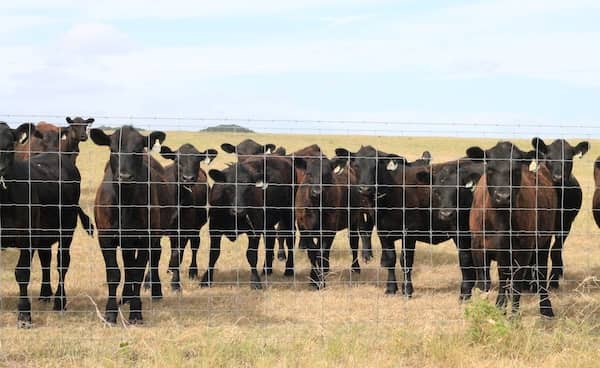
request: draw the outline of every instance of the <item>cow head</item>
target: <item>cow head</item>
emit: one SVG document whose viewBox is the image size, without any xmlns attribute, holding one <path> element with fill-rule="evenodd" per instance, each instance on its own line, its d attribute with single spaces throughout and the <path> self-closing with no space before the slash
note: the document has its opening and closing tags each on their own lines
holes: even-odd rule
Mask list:
<svg viewBox="0 0 600 368">
<path fill-rule="evenodd" d="M 66 121 L 69 125 L 69 130 L 72 138 L 76 139 L 78 141 L 83 142 L 87 141 L 88 137 L 88 132 L 95 119 L 92 118 L 84 119 L 80 117 L 76 117 L 72 120 L 70 117 L 66 117 Z M 62 140 L 62 133 L 61 138 Z"/>
<path fill-rule="evenodd" d="M 156 142 L 162 143 L 166 138 L 166 133 L 159 131 L 154 131 L 148 135 L 144 135 L 131 126 L 124 126 L 113 133 L 109 135 L 100 129 L 91 129 L 90 135 L 94 143 L 101 146 L 108 146 L 110 149 L 110 165 L 113 175 L 115 181 L 123 182 L 146 181 L 148 177 L 148 170 L 146 165 L 144 165 L 144 156 L 148 154 L 146 150 L 152 148 Z"/>
<path fill-rule="evenodd" d="M 192 144 L 185 144 L 173 152 L 168 146 L 161 146 L 161 155 L 165 158 L 174 161 L 177 166 L 176 175 L 176 179 L 178 183 L 182 184 L 185 189 L 191 191 L 190 185 L 197 182 L 201 163 L 210 164 L 217 155 L 217 151 L 214 149 L 208 149 L 200 153 Z"/>
<path fill-rule="evenodd" d="M 434 170 L 432 174 L 430 169 L 424 168 L 416 173 L 417 181 L 422 184 L 431 185 L 431 193 L 432 207 L 437 218 L 442 221 L 456 221 L 457 209 L 470 208 L 472 197 L 471 193 L 483 172 L 483 165 L 479 163 L 474 163 L 469 160 L 462 159 L 457 161 L 456 164 L 452 163 L 444 164 L 438 169 Z"/>
<path fill-rule="evenodd" d="M 499 142 L 496 146 L 485 151 L 479 147 L 472 147 L 467 150 L 467 156 L 472 159 L 477 160 L 483 160 L 485 167 L 485 172 L 488 191 L 491 197 L 492 202 L 495 207 L 514 207 L 517 196 L 520 189 L 522 174 L 521 170 L 523 165 L 530 165 L 532 161 L 536 156 L 536 151 L 524 152 L 510 142 Z"/>
<path fill-rule="evenodd" d="M 294 162 L 295 168 L 302 170 L 304 174 L 302 181 L 298 190 L 307 193 L 312 200 L 318 200 L 321 196 L 324 186 L 333 184 L 334 167 L 332 162 L 323 155 L 313 157 L 295 157 Z"/>
<path fill-rule="evenodd" d="M 559 185 L 563 185 L 565 181 L 569 180 L 572 174 L 573 164 L 573 157 L 582 157 L 589 149 L 589 144 L 586 140 L 579 143 L 574 147 L 569 144 L 565 139 L 557 139 L 549 145 L 546 145 L 542 139 L 537 137 L 532 139 L 532 144 L 534 149 L 539 152 L 542 159 L 547 166 L 551 174 L 554 184 Z"/>
<path fill-rule="evenodd" d="M 405 158 L 400 156 L 379 151 L 371 146 L 363 146 L 356 152 L 351 152 L 343 148 L 336 149 L 337 165 L 335 171 L 341 170 L 343 159 L 347 160 L 351 168 L 356 174 L 358 178 L 358 190 L 361 195 L 372 201 L 377 197 L 386 195 L 384 188 L 380 188 L 381 185 L 388 185 L 393 183 L 393 176 L 399 168 L 403 168 L 406 163 Z"/>
<path fill-rule="evenodd" d="M 275 151 L 276 147 L 274 144 L 268 144 L 262 145 L 251 139 L 246 139 L 240 143 L 236 146 L 228 143 L 223 143 L 221 146 L 222 150 L 227 153 L 234 153 L 238 155 L 238 159 L 248 159 L 253 156 L 267 154 L 271 154 Z"/>
<path fill-rule="evenodd" d="M 215 186 L 221 187 L 217 189 L 223 196 L 219 202 L 219 205 L 229 207 L 229 214 L 244 221 L 249 221 L 249 213 L 254 211 L 263 206 L 264 191 L 268 188 L 268 184 L 262 174 L 249 165 L 241 163 L 236 163 L 221 171 L 214 169 L 209 170 L 209 175 L 215 183 Z"/>
<path fill-rule="evenodd" d="M 34 135 L 39 138 L 40 136 L 36 129 L 34 124 L 28 123 L 21 124 L 18 128 L 14 129 L 10 128 L 5 122 L 0 122 L 0 177 L 4 177 L 14 162 L 15 144 L 24 144 Z"/>
</svg>

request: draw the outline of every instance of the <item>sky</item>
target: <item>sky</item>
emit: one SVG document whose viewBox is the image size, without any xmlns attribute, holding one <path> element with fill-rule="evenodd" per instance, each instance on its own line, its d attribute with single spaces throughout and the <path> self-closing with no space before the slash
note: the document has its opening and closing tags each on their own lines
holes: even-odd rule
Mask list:
<svg viewBox="0 0 600 368">
<path fill-rule="evenodd" d="M 422 135 L 523 135 L 600 137 L 600 0 L 496 0 L 474 1 L 402 0 L 232 0 L 210 1 L 176 0 L 103 0 L 22 0 L 0 2 L 0 120 L 11 122 L 45 120 L 61 123 L 66 115 L 94 116 L 99 124 L 133 123 L 140 126 L 197 129 L 223 122 L 244 125 L 259 131 L 275 132 Z"/>
</svg>

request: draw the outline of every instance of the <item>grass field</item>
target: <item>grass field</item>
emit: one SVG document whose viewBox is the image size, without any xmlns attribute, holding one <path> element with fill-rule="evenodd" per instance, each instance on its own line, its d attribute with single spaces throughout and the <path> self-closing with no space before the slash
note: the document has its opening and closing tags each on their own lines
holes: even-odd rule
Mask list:
<svg viewBox="0 0 600 368">
<path fill-rule="evenodd" d="M 143 294 L 145 326 L 106 328 L 98 317 L 96 307 L 103 313 L 106 300 L 105 271 L 97 241 L 78 230 L 72 249 L 72 261 L 66 284 L 69 301 L 67 313 L 53 313 L 50 306 L 37 301 L 41 273 L 35 257 L 30 292 L 33 302 L 33 330 L 16 329 L 16 298 L 18 290 L 14 277 L 17 251 L 10 249 L 0 253 L 0 365 L 10 367 L 33 366 L 267 366 L 271 367 L 294 366 L 329 367 L 348 366 L 395 367 L 413 365 L 419 367 L 597 367 L 600 363 L 600 281 L 600 233 L 591 216 L 591 199 L 594 187 L 592 173 L 593 161 L 600 153 L 600 142 L 591 141 L 591 151 L 575 164 L 574 172 L 584 188 L 584 205 L 565 247 L 566 280 L 560 291 L 551 295 L 557 319 L 549 321 L 538 317 L 537 296 L 524 296 L 522 304 L 522 317 L 509 321 L 490 306 L 497 292 L 475 296 L 473 303 L 458 304 L 459 272 L 454 244 L 448 242 L 436 247 L 419 243 L 415 263 L 414 279 L 415 293 L 412 299 L 383 296 L 384 273 L 379 270 L 379 244 L 374 235 L 375 260 L 365 266 L 360 276 L 349 274 L 351 258 L 345 233 L 340 233 L 336 238 L 327 290 L 315 292 L 307 284 L 309 268 L 305 254 L 298 252 L 295 278 L 282 278 L 283 264 L 276 261 L 275 272 L 264 291 L 251 291 L 248 285 L 249 270 L 245 256 L 245 237 L 233 244 L 225 240 L 216 275 L 218 284 L 210 289 L 200 289 L 196 282 L 183 278 L 183 293 L 170 293 L 167 271 L 168 253 L 164 251 L 160 266 L 165 300 L 152 302 L 147 292 Z M 479 139 L 247 134 L 220 134 L 177 132 L 167 134 L 166 144 L 175 150 L 181 143 L 190 142 L 200 149 L 217 148 L 224 142 L 236 143 L 247 137 L 287 147 L 288 153 L 316 142 L 331 156 L 337 146 L 355 151 L 362 144 L 373 144 L 382 150 L 416 158 L 426 149 L 431 151 L 435 163 L 461 157 L 466 148 L 474 144 L 489 148 L 496 140 Z M 83 145 L 79 163 L 82 173 L 82 205 L 89 215 L 109 151 L 90 142 Z M 207 264 L 207 227 L 202 232 L 199 266 L 202 274 Z M 211 167 L 220 168 L 235 157 L 221 152 Z M 189 248 L 182 266 L 183 275 L 187 275 Z M 514 141 L 524 148 L 530 147 L 528 141 Z M 168 251 L 168 241 L 163 239 L 163 249 Z"/>
</svg>

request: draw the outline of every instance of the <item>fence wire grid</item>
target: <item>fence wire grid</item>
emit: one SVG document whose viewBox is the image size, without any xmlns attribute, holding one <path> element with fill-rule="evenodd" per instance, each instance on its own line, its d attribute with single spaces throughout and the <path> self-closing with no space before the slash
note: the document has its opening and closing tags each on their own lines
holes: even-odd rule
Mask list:
<svg viewBox="0 0 600 368">
<path fill-rule="evenodd" d="M 0 125 L 0 302 L 2 327 L 42 325 L 68 326 L 81 320 L 96 320 L 100 323 L 157 324 L 173 318 L 213 325 L 225 320 L 306 319 L 321 325 L 340 318 L 355 322 L 383 324 L 424 315 L 440 324 L 462 321 L 462 305 L 475 294 L 482 294 L 500 307 L 531 316 L 563 315 L 582 291 L 595 298 L 600 256 L 597 248 L 600 220 L 600 172 L 597 125 L 574 124 L 426 123 L 95 116 L 95 120 L 69 119 L 64 125 L 58 115 L 3 115 L 9 124 Z M 219 124 L 236 124 L 221 131 L 206 129 Z M 24 124 L 41 119 L 57 124 Z"/>
</svg>

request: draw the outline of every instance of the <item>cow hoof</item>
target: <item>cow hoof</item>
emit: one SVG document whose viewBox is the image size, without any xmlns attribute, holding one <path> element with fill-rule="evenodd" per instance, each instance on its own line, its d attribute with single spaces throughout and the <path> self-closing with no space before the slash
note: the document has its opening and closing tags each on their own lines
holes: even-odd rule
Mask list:
<svg viewBox="0 0 600 368">
<path fill-rule="evenodd" d="M 259 282 L 251 282 L 250 286 L 252 290 L 262 290 L 263 288 L 262 284 Z"/>
<path fill-rule="evenodd" d="M 372 253 L 366 253 L 368 254 L 363 254 L 363 259 L 366 263 L 370 262 L 373 258 L 373 257 Z"/>
<path fill-rule="evenodd" d="M 286 257 L 285 252 L 280 251 L 279 253 L 278 251 L 278 255 L 277 257 L 278 261 L 285 262 L 287 258 Z"/>
<path fill-rule="evenodd" d="M 555 290 L 559 289 L 559 283 L 558 279 L 554 279 L 549 282 L 549 288 Z"/>
<path fill-rule="evenodd" d="M 130 314 L 128 322 L 131 325 L 142 325 L 144 324 L 141 312 L 130 312 Z"/>
<path fill-rule="evenodd" d="M 31 318 L 31 313 L 29 312 L 19 312 L 18 316 L 17 327 L 20 329 L 29 329 L 33 327 L 32 321 Z"/>
<path fill-rule="evenodd" d="M 162 291 L 159 293 L 153 293 L 151 297 L 153 301 L 158 301 L 163 299 L 163 296 Z"/>
<path fill-rule="evenodd" d="M 171 291 L 176 293 L 181 292 L 181 284 L 178 282 L 172 282 L 171 285 Z"/>
<path fill-rule="evenodd" d="M 292 269 L 286 269 L 284 272 L 284 276 L 289 277 L 293 277 L 294 275 L 294 270 Z"/>
<path fill-rule="evenodd" d="M 397 288 L 393 288 L 388 287 L 385 291 L 385 295 L 390 295 L 388 296 L 396 295 L 398 290 Z"/>
<path fill-rule="evenodd" d="M 411 298 L 413 293 L 413 288 L 412 284 L 405 284 L 407 285 L 403 285 L 402 292 L 403 295 L 407 298 Z"/>
<path fill-rule="evenodd" d="M 352 267 L 351 270 L 352 273 L 356 274 L 360 274 L 361 272 L 361 271 L 360 267 Z"/>
<path fill-rule="evenodd" d="M 114 311 L 112 312 L 106 312 L 104 317 L 105 323 L 111 326 L 112 326 L 116 325 L 118 312 Z"/>
<path fill-rule="evenodd" d="M 196 268 L 190 268 L 188 272 L 188 278 L 192 280 L 194 280 L 198 279 L 198 269 Z"/>
<path fill-rule="evenodd" d="M 66 309 L 66 302 L 67 304 L 66 298 L 55 298 L 54 303 L 53 310 L 56 311 L 65 311 Z"/>
<path fill-rule="evenodd" d="M 460 305 L 470 300 L 472 295 L 470 294 L 463 294 L 461 293 L 458 300 Z"/>
<path fill-rule="evenodd" d="M 542 316 L 543 317 L 547 319 L 553 319 L 555 316 L 552 309 L 550 308 L 541 308 L 540 312 Z"/>
</svg>

